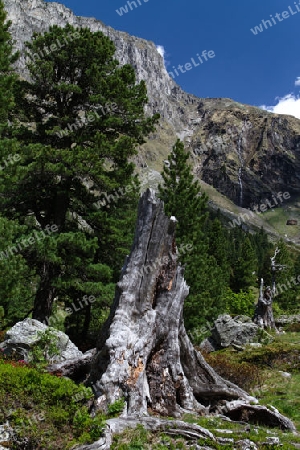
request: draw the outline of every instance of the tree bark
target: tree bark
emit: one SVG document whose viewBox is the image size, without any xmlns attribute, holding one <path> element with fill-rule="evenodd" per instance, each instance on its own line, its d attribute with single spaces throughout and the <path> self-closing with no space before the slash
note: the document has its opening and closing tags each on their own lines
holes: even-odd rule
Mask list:
<svg viewBox="0 0 300 450">
<path fill-rule="evenodd" d="M 46 261 L 43 264 L 42 272 L 40 276 L 41 277 L 38 289 L 37 290 L 34 303 L 32 318 L 38 320 L 42 322 L 50 318 L 52 311 L 53 302 L 55 297 L 55 289 L 52 285 L 55 275 L 55 269 L 52 263 Z"/>
<path fill-rule="evenodd" d="M 274 321 L 272 305 L 273 301 L 272 295 L 272 291 L 270 287 L 263 289 L 263 279 L 261 279 L 260 293 L 257 305 L 256 306 L 253 321 L 255 323 L 261 328 L 272 329 L 276 330 L 275 321 Z"/>
<path fill-rule="evenodd" d="M 128 416 L 146 415 L 150 412 L 158 413 L 163 416 L 179 416 L 183 410 L 203 412 L 213 411 L 226 400 L 242 399 L 247 402 L 254 399 L 238 387 L 220 377 L 205 361 L 201 354 L 195 350 L 186 333 L 183 321 L 183 304 L 189 290 L 183 277 L 183 268 L 178 264 L 175 237 L 176 219 L 165 217 L 162 202 L 156 198 L 153 190 L 149 190 L 141 197 L 134 243 L 131 253 L 124 265 L 109 318 L 100 335 L 97 346 L 97 352 L 88 381 L 97 391 L 95 409 L 105 409 L 108 405 L 123 397 L 126 401 L 126 412 Z"/>
</svg>

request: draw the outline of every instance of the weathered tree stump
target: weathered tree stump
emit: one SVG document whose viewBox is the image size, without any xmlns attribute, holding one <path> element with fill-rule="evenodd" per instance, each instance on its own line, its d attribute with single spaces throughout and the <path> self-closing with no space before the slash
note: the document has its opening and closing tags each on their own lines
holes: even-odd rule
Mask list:
<svg viewBox="0 0 300 450">
<path fill-rule="evenodd" d="M 261 278 L 260 292 L 258 302 L 255 309 L 253 321 L 257 324 L 262 328 L 273 329 L 277 332 L 277 330 L 273 314 L 273 298 L 276 294 L 276 272 L 284 270 L 287 266 L 280 264 L 276 264 L 276 256 L 280 251 L 278 247 L 276 247 L 273 257 L 270 258 L 271 262 L 272 288 L 268 285 L 264 290 L 264 282 Z"/>
<path fill-rule="evenodd" d="M 260 327 L 264 329 L 276 329 L 275 323 L 273 315 L 272 302 L 273 304 L 272 291 L 269 285 L 265 290 L 263 287 L 263 279 L 261 279 L 260 293 L 257 305 L 256 306 L 253 321 Z"/>
<path fill-rule="evenodd" d="M 225 412 L 227 403 L 239 399 L 245 406 L 256 400 L 240 388 L 219 376 L 206 362 L 200 353 L 195 350 L 186 332 L 183 321 L 183 304 L 189 290 L 183 277 L 183 269 L 178 263 L 178 254 L 175 241 L 176 218 L 165 217 L 162 202 L 155 197 L 154 191 L 148 189 L 140 200 L 135 237 L 131 253 L 123 267 L 120 280 L 117 284 L 114 302 L 108 319 L 100 335 L 97 345 L 96 354 L 87 383 L 97 392 L 93 410 L 101 409 L 105 410 L 106 406 L 124 397 L 126 406 L 121 417 L 135 418 L 155 413 L 164 416 L 180 416 L 181 412 L 188 410 L 202 413 Z"/>
<path fill-rule="evenodd" d="M 140 202 L 136 232 L 131 254 L 124 265 L 109 318 L 100 336 L 97 347 L 97 353 L 88 381 L 97 387 L 97 407 L 101 408 L 123 397 L 127 400 L 127 415 L 147 415 L 148 408 L 162 415 L 178 415 L 181 409 L 203 411 L 208 406 L 214 407 L 220 400 L 245 399 L 249 398 L 246 392 L 217 375 L 200 354 L 196 352 L 186 333 L 183 322 L 183 303 L 189 291 L 183 277 L 183 269 L 177 262 L 177 251 L 175 241 L 176 220 L 165 216 L 162 202 L 156 198 L 153 190 L 148 190 L 143 196 Z"/>
</svg>

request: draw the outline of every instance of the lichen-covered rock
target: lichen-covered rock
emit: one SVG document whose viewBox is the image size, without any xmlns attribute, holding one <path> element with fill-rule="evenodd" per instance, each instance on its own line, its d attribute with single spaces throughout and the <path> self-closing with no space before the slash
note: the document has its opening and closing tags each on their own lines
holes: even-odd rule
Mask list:
<svg viewBox="0 0 300 450">
<path fill-rule="evenodd" d="M 34 319 L 27 318 L 27 319 L 17 323 L 9 330 L 6 333 L 4 342 L 0 344 L 0 349 L 7 355 L 15 355 L 20 359 L 27 361 L 30 358 L 29 353 L 34 346 L 41 339 L 40 332 L 44 332 L 50 328 L 54 337 L 55 335 L 55 343 L 59 352 L 48 360 L 54 362 L 59 362 L 71 359 L 74 359 L 82 357 L 82 352 L 74 345 L 66 334 L 53 328 L 49 327 Z"/>
<path fill-rule="evenodd" d="M 282 315 L 274 319 L 275 321 L 276 326 L 283 326 L 288 325 L 294 323 L 300 323 L 300 316 L 299 314 L 297 315 Z"/>
<path fill-rule="evenodd" d="M 210 342 L 215 349 L 220 348 L 225 348 L 233 345 L 236 346 L 242 346 L 248 343 L 257 339 L 257 335 L 259 331 L 259 327 L 255 324 L 252 321 L 249 317 L 245 316 L 237 316 L 233 318 L 229 315 L 225 314 L 220 316 L 215 320 L 214 325 L 211 331 Z"/>
</svg>

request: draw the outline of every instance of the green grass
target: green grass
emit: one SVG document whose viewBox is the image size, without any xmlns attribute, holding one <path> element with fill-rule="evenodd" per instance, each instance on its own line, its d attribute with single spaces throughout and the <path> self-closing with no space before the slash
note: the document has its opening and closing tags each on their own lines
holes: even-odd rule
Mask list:
<svg viewBox="0 0 300 450">
<path fill-rule="evenodd" d="M 220 366 L 222 370 L 222 376 L 231 380 L 258 398 L 259 402 L 264 405 L 272 405 L 293 421 L 298 431 L 300 431 L 300 400 L 299 396 L 300 384 L 300 332 L 287 332 L 286 334 L 274 335 L 274 341 L 259 348 L 247 346 L 245 351 L 241 352 L 237 352 L 231 349 L 222 350 L 207 356 L 207 360 L 217 371 Z M 281 372 L 287 372 L 292 375 L 287 378 L 283 376 Z M 246 370 L 242 369 L 245 363 Z"/>
</svg>

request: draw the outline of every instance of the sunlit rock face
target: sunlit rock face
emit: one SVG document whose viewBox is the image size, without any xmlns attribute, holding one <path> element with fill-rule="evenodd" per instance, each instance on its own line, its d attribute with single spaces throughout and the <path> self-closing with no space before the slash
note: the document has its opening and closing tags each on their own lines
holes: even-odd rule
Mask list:
<svg viewBox="0 0 300 450">
<path fill-rule="evenodd" d="M 22 53 L 17 65 L 17 69 L 21 75 L 26 77 L 24 50 L 24 43 L 31 39 L 32 33 L 45 31 L 52 25 L 64 26 L 69 23 L 76 27 L 87 27 L 94 31 L 101 31 L 112 39 L 116 47 L 116 57 L 121 64 L 130 63 L 135 69 L 138 81 L 144 79 L 147 85 L 149 102 L 146 110 L 147 114 L 158 112 L 161 116 L 161 122 L 156 131 L 140 149 L 136 162 L 138 166 L 151 168 L 160 171 L 167 156 L 178 137 L 184 139 L 193 161 L 194 172 L 197 177 L 212 185 L 239 206 L 251 207 L 280 192 L 288 192 L 292 195 L 300 192 L 300 120 L 287 116 L 272 114 L 257 108 L 235 102 L 229 99 L 201 99 L 186 93 L 175 83 L 165 67 L 163 59 L 153 42 L 147 41 L 113 29 L 96 19 L 75 16 L 70 9 L 58 3 L 47 3 L 42 0 L 4 0 L 9 19 L 13 22 L 11 29 L 16 48 Z M 196 67 L 192 70 L 202 70 Z"/>
</svg>

